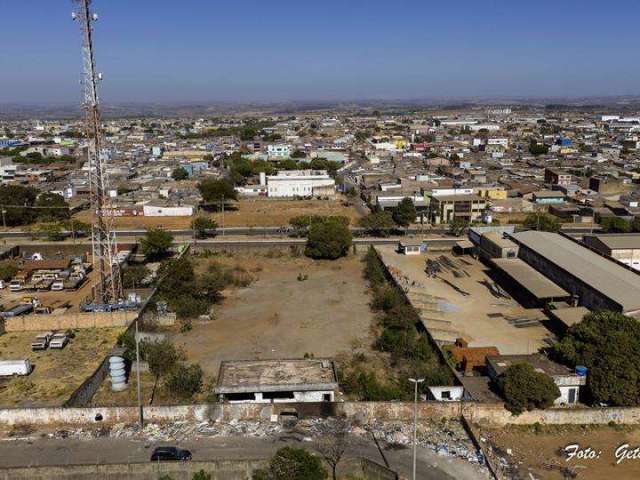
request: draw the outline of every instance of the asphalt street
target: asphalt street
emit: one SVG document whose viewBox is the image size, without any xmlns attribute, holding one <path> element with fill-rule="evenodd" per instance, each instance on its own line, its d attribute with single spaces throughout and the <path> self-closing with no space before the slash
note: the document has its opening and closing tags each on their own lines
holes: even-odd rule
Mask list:
<svg viewBox="0 0 640 480">
<path fill-rule="evenodd" d="M 289 445 L 313 449 L 313 443 L 296 436 L 282 435 L 276 438 L 217 437 L 196 439 L 177 443 L 154 442 L 121 438 L 101 438 L 84 440 L 72 439 L 39 438 L 30 440 L 0 439 L 0 468 L 19 467 L 138 463 L 148 462 L 152 451 L 155 447 L 163 445 L 172 445 L 188 449 L 192 452 L 194 461 L 209 461 L 225 459 L 247 459 L 268 458 L 280 447 Z M 429 450 L 418 448 L 417 478 L 427 480 L 471 480 L 488 478 L 474 466 L 462 460 L 438 455 Z M 384 453 L 391 468 L 410 478 L 412 463 L 411 448 L 385 450 Z M 384 465 L 384 461 L 374 442 L 355 437 L 350 443 L 347 455 L 351 456 L 366 457 Z"/>
</svg>

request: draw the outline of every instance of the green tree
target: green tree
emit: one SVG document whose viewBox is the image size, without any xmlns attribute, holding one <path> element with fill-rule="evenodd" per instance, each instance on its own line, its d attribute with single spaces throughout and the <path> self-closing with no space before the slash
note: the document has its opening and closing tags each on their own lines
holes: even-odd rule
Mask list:
<svg viewBox="0 0 640 480">
<path fill-rule="evenodd" d="M 185 180 L 189 178 L 189 174 L 187 170 L 183 167 L 182 166 L 178 166 L 173 170 L 171 175 L 174 181 L 175 180 L 176 181 Z"/>
<path fill-rule="evenodd" d="M 166 257 L 173 243 L 173 236 L 168 232 L 160 228 L 152 228 L 147 230 L 145 236 L 141 239 L 140 244 L 142 252 L 149 261 L 156 261 Z"/>
<path fill-rule="evenodd" d="M 187 364 L 177 364 L 169 373 L 165 380 L 165 385 L 169 392 L 182 400 L 191 400 L 193 396 L 201 391 L 203 386 L 203 372 L 201 367 L 197 364 L 185 365 Z"/>
<path fill-rule="evenodd" d="M 548 153 L 549 149 L 546 145 L 542 144 L 538 144 L 536 141 L 532 141 L 529 146 L 529 151 L 531 154 L 536 156 L 546 154 Z"/>
<path fill-rule="evenodd" d="M 633 232 L 640 232 L 640 217 L 634 217 L 632 221 L 631 226 Z"/>
<path fill-rule="evenodd" d="M 398 206 L 393 209 L 392 217 L 396 224 L 400 226 L 406 227 L 415 222 L 417 214 L 413 201 L 409 198 L 405 196 L 398 205 Z"/>
<path fill-rule="evenodd" d="M 467 221 L 459 217 L 455 217 L 449 225 L 449 233 L 457 237 L 459 237 L 463 234 L 465 230 L 469 225 Z"/>
<path fill-rule="evenodd" d="M 523 226 L 529 229 L 541 231 L 553 232 L 557 232 L 561 229 L 561 224 L 558 218 L 552 215 L 541 213 L 533 213 L 526 216 L 523 225 Z"/>
<path fill-rule="evenodd" d="M 18 269 L 14 262 L 9 260 L 0 261 L 0 280 L 5 281 L 5 282 L 9 281 L 18 273 Z"/>
<path fill-rule="evenodd" d="M 159 341 L 141 342 L 141 349 L 144 359 L 148 362 L 150 372 L 157 378 L 164 377 L 176 367 L 177 363 L 184 358 L 183 352 L 176 347 L 170 340 L 167 339 Z"/>
<path fill-rule="evenodd" d="M 193 475 L 192 480 L 210 480 L 212 479 L 212 475 L 208 473 L 207 473 L 202 469 L 201 469 Z"/>
<path fill-rule="evenodd" d="M 61 241 L 65 239 L 64 229 L 62 225 L 58 223 L 46 223 L 37 225 L 37 232 L 45 234 L 48 241 Z"/>
<path fill-rule="evenodd" d="M 70 218 L 70 212 L 68 204 L 61 195 L 49 192 L 45 192 L 40 194 L 37 198 L 35 205 L 38 209 L 38 218 L 45 221 L 52 221 L 65 220 Z"/>
<path fill-rule="evenodd" d="M 217 229 L 218 225 L 214 220 L 208 217 L 202 216 L 197 216 L 191 223 L 191 228 L 194 230 L 196 238 L 201 239 L 206 239 L 209 235 L 208 231 Z"/>
<path fill-rule="evenodd" d="M 18 185 L 0 185 L 0 210 L 4 210 L 4 218 L 7 226 L 12 226 L 27 225 L 33 222 L 37 218 L 37 213 L 36 209 L 31 208 L 35 203 L 38 192 L 35 188 Z"/>
<path fill-rule="evenodd" d="M 640 365 L 637 360 L 640 356 L 640 323 L 635 319 L 616 312 L 607 311 L 588 314 L 580 323 L 571 327 L 561 341 L 553 346 L 554 356 L 560 361 L 573 367 L 580 365 L 588 367 L 587 384 L 588 399 L 594 404 L 604 403 L 617 406 L 636 406 L 640 404 Z"/>
<path fill-rule="evenodd" d="M 504 373 L 497 380 L 497 385 L 505 400 L 506 406 L 508 410 L 517 415 L 526 410 L 530 410 L 538 408 L 542 409 L 550 407 L 560 395 L 559 389 L 551 377 L 543 373 L 536 371 L 530 363 L 518 363 L 508 367 Z"/>
<path fill-rule="evenodd" d="M 198 189 L 205 203 L 217 205 L 221 202 L 226 202 L 230 200 L 237 200 L 237 193 L 235 190 L 233 185 L 228 181 L 224 179 L 206 179 L 198 184 Z"/>
<path fill-rule="evenodd" d="M 131 265 L 123 270 L 122 275 L 122 283 L 123 287 L 128 289 L 133 288 L 137 288 L 141 287 L 143 282 L 151 273 L 149 269 L 144 265 Z"/>
<path fill-rule="evenodd" d="M 390 213 L 382 211 L 377 211 L 369 214 L 359 220 L 359 226 L 365 229 L 366 233 L 375 236 L 388 236 L 390 232 L 395 226 L 394 221 Z"/>
<path fill-rule="evenodd" d="M 615 216 L 606 217 L 602 217 L 599 223 L 603 231 L 607 233 L 628 233 L 632 231 L 632 223 L 623 218 Z"/>
<path fill-rule="evenodd" d="M 267 469 L 258 471 L 252 476 L 253 480 L 325 480 L 327 477 L 327 472 L 322 465 L 321 460 L 317 457 L 309 453 L 305 449 L 290 447 L 283 447 L 273 456 Z"/>
<path fill-rule="evenodd" d="M 339 217 L 328 217 L 325 221 L 311 224 L 307 237 L 307 243 L 305 251 L 305 255 L 317 259 L 336 259 L 347 255 L 352 243 L 352 236 L 347 224 L 339 220 Z"/>
<path fill-rule="evenodd" d="M 300 150 L 295 150 L 291 155 L 290 154 L 291 158 L 297 159 L 306 158 L 306 154 L 304 151 Z"/>
</svg>

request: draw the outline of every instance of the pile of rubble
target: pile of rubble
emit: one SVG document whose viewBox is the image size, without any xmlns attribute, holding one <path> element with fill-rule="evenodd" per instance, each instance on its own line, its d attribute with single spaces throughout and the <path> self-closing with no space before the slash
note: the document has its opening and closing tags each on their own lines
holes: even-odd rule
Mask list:
<svg viewBox="0 0 640 480">
<path fill-rule="evenodd" d="M 282 434 L 295 435 L 302 440 L 310 441 L 341 429 L 355 437 L 371 439 L 372 434 L 384 448 L 409 447 L 413 441 L 413 423 L 396 422 L 349 423 L 344 420 L 329 418 L 310 418 L 299 420 L 292 426 L 266 420 L 260 421 L 235 420 L 225 421 L 213 420 L 200 422 L 182 421 L 163 423 L 148 423 L 141 429 L 138 424 L 118 423 L 109 428 L 105 426 L 93 429 L 85 427 L 74 429 L 57 430 L 44 434 L 51 438 L 64 438 L 87 439 L 104 437 L 130 439 L 155 442 L 183 441 L 206 437 L 276 437 Z M 455 420 L 429 421 L 422 420 L 418 426 L 417 442 L 420 447 L 427 448 L 440 455 L 461 458 L 475 464 L 484 465 L 484 457 L 474 446 L 460 422 Z M 14 435 L 12 439 L 18 439 L 26 435 Z"/>
</svg>

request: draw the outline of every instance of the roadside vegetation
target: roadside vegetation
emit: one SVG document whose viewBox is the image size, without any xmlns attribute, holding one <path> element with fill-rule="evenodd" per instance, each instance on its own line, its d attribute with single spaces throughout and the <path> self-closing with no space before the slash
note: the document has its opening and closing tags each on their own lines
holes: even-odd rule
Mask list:
<svg viewBox="0 0 640 480">
<path fill-rule="evenodd" d="M 452 384 L 453 379 L 452 374 L 447 365 L 442 364 L 435 349 L 429 342 L 425 334 L 417 331 L 419 320 L 417 312 L 406 300 L 404 296 L 388 279 L 383 265 L 372 246 L 364 257 L 364 274 L 369 283 L 372 293 L 371 308 L 378 314 L 375 329 L 376 338 L 373 348 L 385 357 L 384 366 L 372 360 L 367 353 L 357 352 L 341 365 L 339 373 L 341 386 L 346 394 L 365 401 L 388 400 L 411 400 L 413 393 L 413 386 L 408 382 L 409 377 L 425 378 L 425 382 L 420 386 L 424 393 L 428 386 Z"/>
</svg>

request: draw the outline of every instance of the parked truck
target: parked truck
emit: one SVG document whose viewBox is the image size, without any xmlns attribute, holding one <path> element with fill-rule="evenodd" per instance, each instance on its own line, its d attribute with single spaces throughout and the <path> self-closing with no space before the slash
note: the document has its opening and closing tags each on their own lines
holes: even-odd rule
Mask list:
<svg viewBox="0 0 640 480">
<path fill-rule="evenodd" d="M 32 367 L 29 360 L 0 360 L 0 376 L 21 376 L 28 375 L 32 372 Z"/>
<path fill-rule="evenodd" d="M 33 304 L 29 303 L 23 303 L 25 304 L 20 304 L 16 306 L 11 309 L 0 313 L 0 317 L 5 318 L 10 318 L 25 314 L 30 313 L 34 308 Z"/>
</svg>

